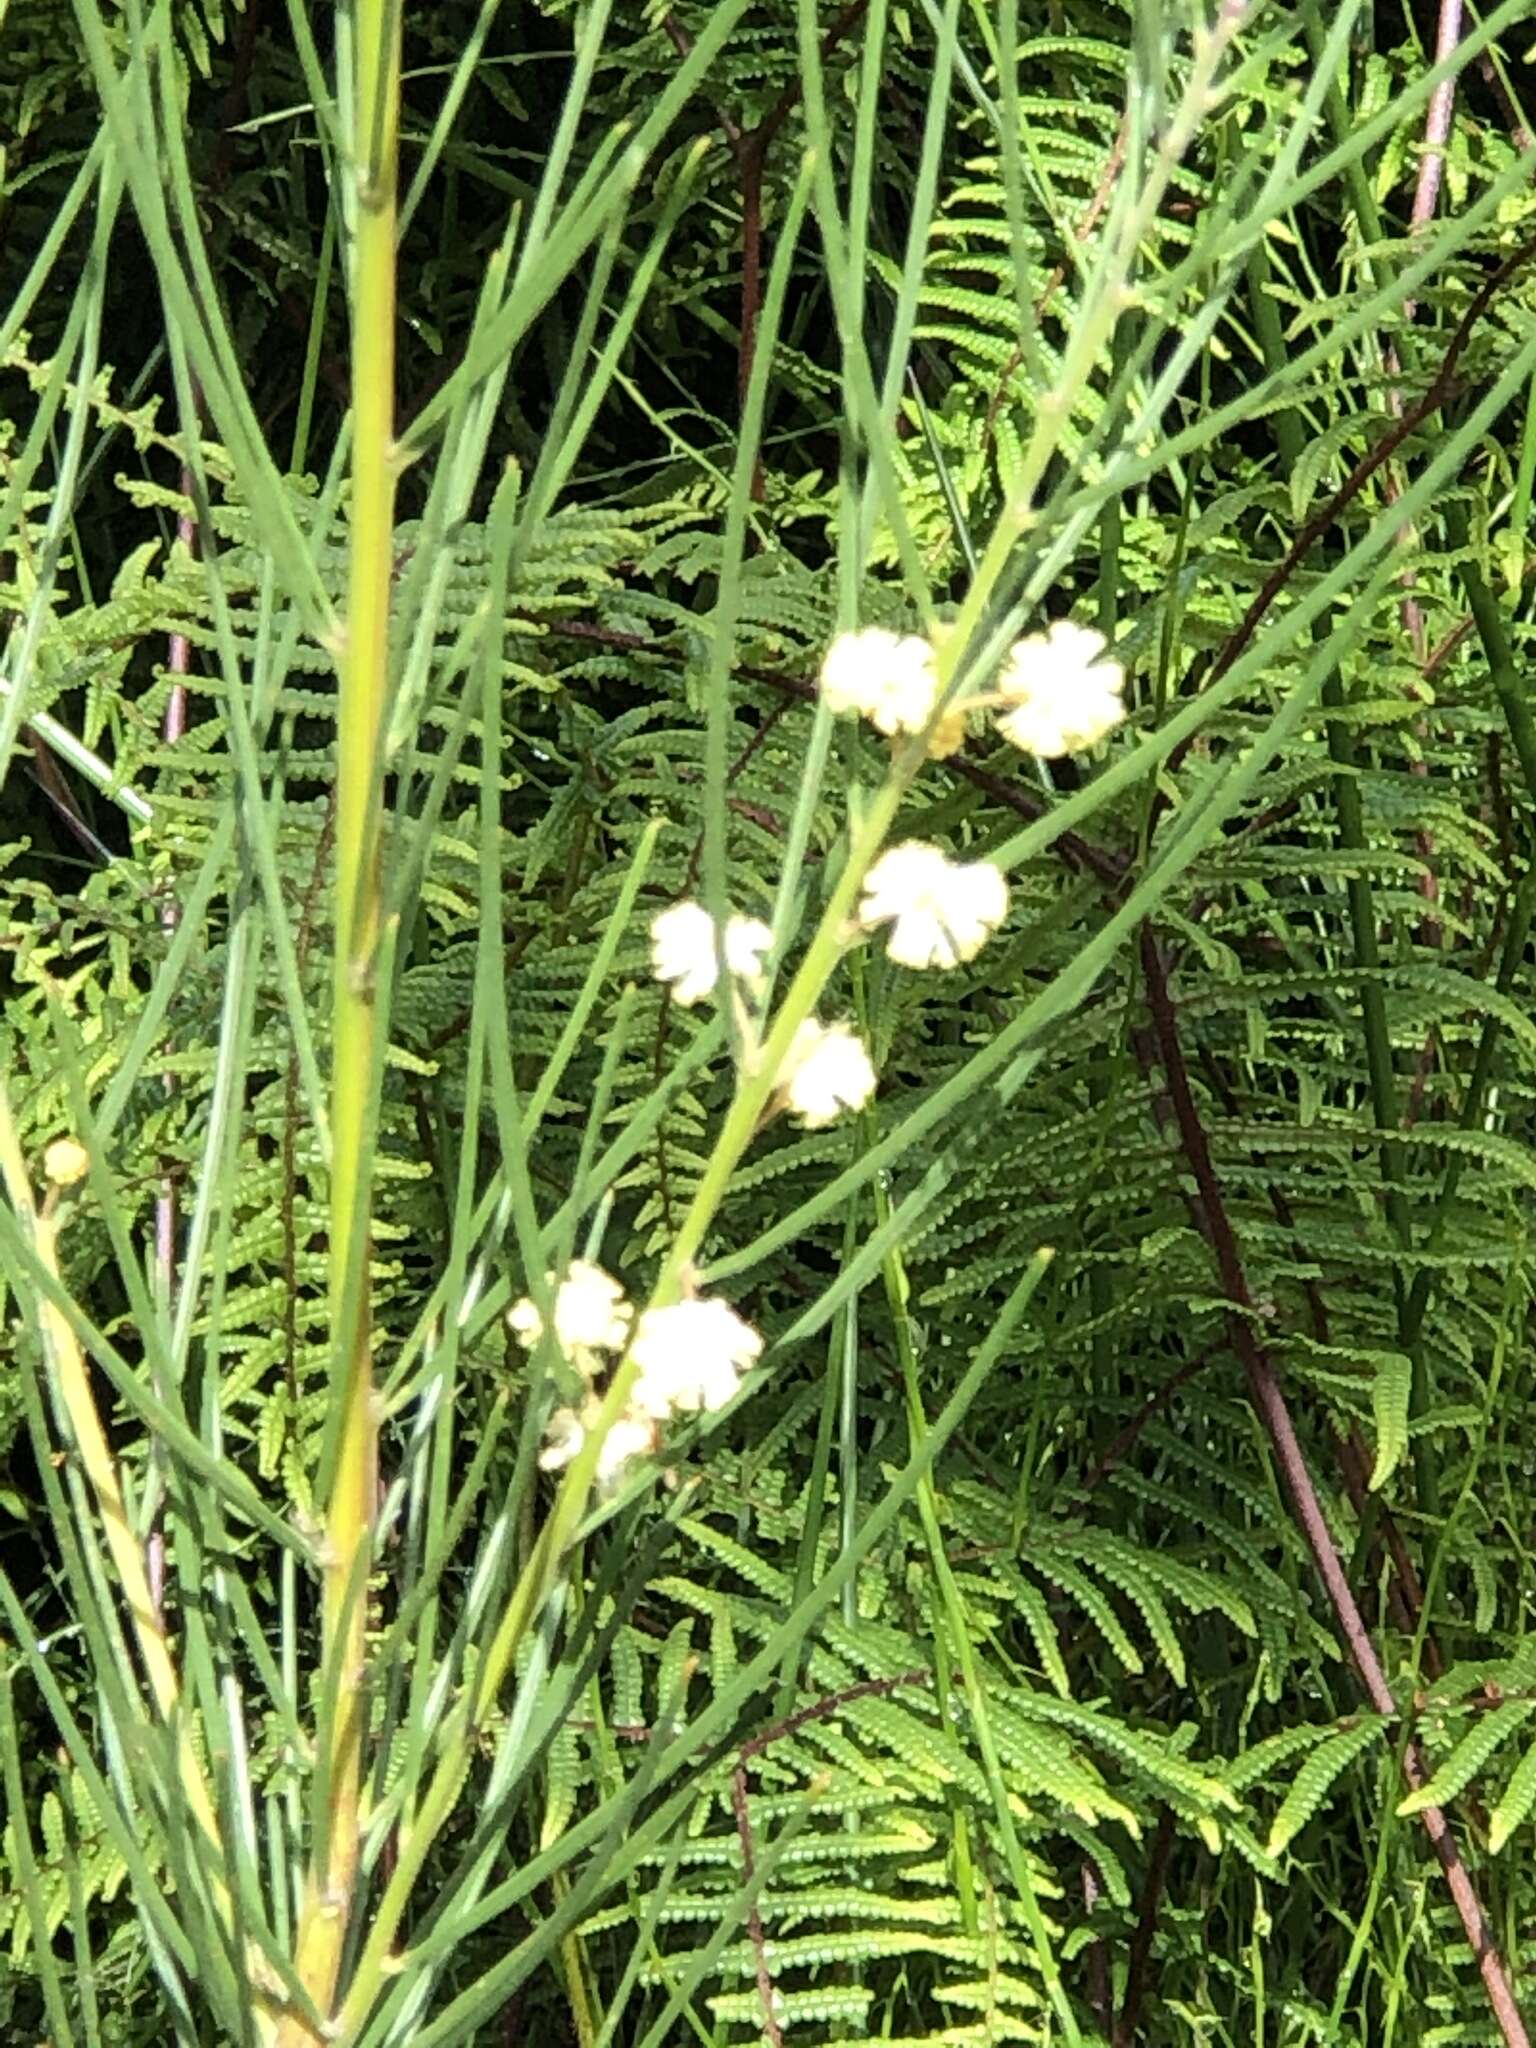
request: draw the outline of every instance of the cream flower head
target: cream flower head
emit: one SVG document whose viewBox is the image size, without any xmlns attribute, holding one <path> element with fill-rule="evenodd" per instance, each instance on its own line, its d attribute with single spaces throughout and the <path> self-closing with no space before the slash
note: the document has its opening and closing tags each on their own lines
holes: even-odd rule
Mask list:
<svg viewBox="0 0 1536 2048">
<path fill-rule="evenodd" d="M 866 931 L 889 923 L 888 957 L 908 967 L 949 969 L 974 957 L 1007 914 L 1008 888 L 1002 872 L 991 862 L 959 863 L 951 861 L 940 848 L 923 842 L 905 842 L 884 852 L 866 874 L 857 920 Z"/>
<path fill-rule="evenodd" d="M 822 1128 L 834 1122 L 844 1111 L 860 1109 L 874 1092 L 877 1077 L 864 1045 L 847 1022 L 825 1025 L 812 1017 L 798 1027 L 778 1076 L 777 1088 L 779 1103 L 808 1128 Z"/>
<path fill-rule="evenodd" d="M 541 1468 L 550 1471 L 560 1470 L 572 1462 L 579 1452 L 586 1435 L 585 1425 L 574 1409 L 566 1407 L 555 1410 L 550 1418 L 538 1462 Z"/>
<path fill-rule="evenodd" d="M 1011 650 L 998 681 L 997 692 L 1008 707 L 996 720 L 1001 736 L 1021 750 L 1047 759 L 1087 750 L 1096 745 L 1124 720 L 1124 676 L 1120 665 L 1110 658 L 1107 643 L 1101 633 L 1065 619 L 1052 623 L 1045 632 L 1020 639 Z"/>
<path fill-rule="evenodd" d="M 43 1164 L 44 1179 L 53 1187 L 61 1188 L 74 1185 L 84 1179 L 89 1169 L 89 1159 L 86 1150 L 76 1139 L 67 1137 L 54 1140 L 46 1148 Z"/>
<path fill-rule="evenodd" d="M 633 1313 L 618 1282 L 593 1262 L 577 1259 L 570 1264 L 555 1294 L 554 1325 L 557 1342 L 567 1358 L 580 1363 L 584 1355 L 597 1351 L 621 1351 L 627 1341 Z M 535 1303 L 525 1296 L 508 1311 L 508 1324 L 525 1347 L 532 1348 L 543 1334 L 543 1320 Z"/>
<path fill-rule="evenodd" d="M 820 673 L 821 696 L 834 715 L 862 714 L 881 732 L 889 736 L 921 732 L 933 716 L 939 688 L 932 645 L 924 637 L 899 635 L 885 628 L 871 627 L 838 635 L 828 648 Z"/>
<path fill-rule="evenodd" d="M 762 1351 L 762 1337 L 723 1300 L 694 1299 L 646 1310 L 639 1319 L 630 1354 L 640 1371 L 631 1396 L 633 1408 L 657 1420 L 669 1414 L 712 1410 L 725 1405 L 736 1393 L 740 1375 L 755 1361 Z"/>
<path fill-rule="evenodd" d="M 673 999 L 682 1006 L 692 1006 L 714 994 L 718 978 L 715 922 L 699 903 L 687 899 L 659 912 L 650 925 L 654 977 L 670 987 Z M 758 920 L 732 914 L 725 925 L 724 950 L 728 971 L 737 978 L 750 983 L 761 980 L 762 960 L 772 942 L 770 927 Z"/>
<path fill-rule="evenodd" d="M 595 1486 L 601 1495 L 611 1494 L 619 1488 L 634 1463 L 655 1450 L 655 1423 L 628 1410 L 615 1419 L 604 1438 L 598 1457 L 595 1474 Z M 539 1462 L 542 1469 L 555 1472 L 569 1465 L 581 1450 L 598 1410 L 595 1401 L 584 1418 L 568 1407 L 559 1409 L 551 1416 Z"/>
</svg>

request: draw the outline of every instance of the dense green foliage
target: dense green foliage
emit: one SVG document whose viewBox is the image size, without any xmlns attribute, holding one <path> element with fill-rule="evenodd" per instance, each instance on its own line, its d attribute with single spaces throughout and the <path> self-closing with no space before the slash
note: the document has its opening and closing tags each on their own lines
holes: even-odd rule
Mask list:
<svg viewBox="0 0 1536 2048">
<path fill-rule="evenodd" d="M 850 951 L 831 987 L 876 1054 L 876 1102 L 826 1131 L 763 1130 L 715 1212 L 699 1263 L 768 1340 L 745 1398 L 590 1518 L 478 1752 L 401 1938 L 418 1963 L 347 2041 L 1196 2043 L 1459 2048 L 1501 2036 L 1418 1808 L 1441 1803 L 1518 1999 L 1536 1931 L 1528 1868 L 1536 1779 L 1527 1214 L 1536 1177 L 1536 1033 L 1529 1010 L 1536 740 L 1525 673 L 1536 422 L 1536 208 L 1520 92 L 1530 13 L 1514 1 L 1466 29 L 1437 217 L 1412 218 L 1433 69 L 1432 24 L 1395 9 L 1251 6 L 1204 92 L 1210 24 L 1161 5 L 487 5 L 405 9 L 395 693 L 383 777 L 391 987 L 369 1270 L 383 1422 L 365 1872 L 376 1899 L 408 1838 L 445 1702 L 469 1680 L 553 1486 L 533 1461 L 555 1389 L 506 1331 L 505 1308 L 574 1249 L 644 1286 L 705 1179 L 734 1084 L 720 1023 L 665 1001 L 647 969 L 649 915 L 715 883 L 800 953 L 885 769 L 882 742 L 814 711 L 816 665 L 839 624 L 953 621 L 999 549 L 978 647 L 1070 612 L 1117 642 L 1133 716 L 1098 753 L 1046 766 L 982 736 L 917 773 L 897 830 L 1009 868 L 1011 917 L 985 952 L 947 976 Z M 306 1845 L 315 1558 L 331 1419 L 325 1142 L 337 690 L 325 628 L 345 589 L 350 331 L 328 16 L 16 0 L 0 24 L 5 292 L 0 1058 L 29 1161 L 72 1132 L 95 1162 L 65 1203 L 60 1247 L 111 1438 L 167 1569 L 167 1613 L 236 1834 L 286 1954 Z M 126 1650 L 43 1359 L 38 1261 L 7 1210 L 0 1410 L 4 1807 L 0 2039 L 119 2043 L 239 2039 L 171 1932 L 198 1858 L 123 1740 Z M 1303 1527 L 1263 1388 L 1274 1385 L 1395 1703 L 1364 1691 Z"/>
</svg>

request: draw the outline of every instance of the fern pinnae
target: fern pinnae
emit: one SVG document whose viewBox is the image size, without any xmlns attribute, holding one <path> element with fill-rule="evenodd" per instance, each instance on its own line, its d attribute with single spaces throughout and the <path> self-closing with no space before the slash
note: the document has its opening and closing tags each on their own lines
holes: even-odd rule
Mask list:
<svg viewBox="0 0 1536 2048">
<path fill-rule="evenodd" d="M 1014 1606 L 1025 1622 L 1042 1669 L 1059 1696 L 1070 1697 L 1071 1682 L 1061 1650 L 1060 1642 L 1043 1595 L 1020 1574 L 1010 1574 L 1008 1579 Z"/>
<path fill-rule="evenodd" d="M 1384 1725 L 1378 1717 L 1365 1716 L 1348 1728 L 1325 1738 L 1301 1764 L 1272 1822 L 1265 1852 L 1272 1857 L 1279 1855 L 1324 1805 L 1340 1777 L 1361 1754 L 1381 1740 Z"/>
<path fill-rule="evenodd" d="M 1182 1644 L 1160 1592 L 1141 1568 L 1139 1558 L 1128 1563 L 1123 1557 L 1105 1551 L 1089 1537 L 1074 1546 L 1078 1560 L 1113 1585 L 1139 1614 L 1158 1653 L 1177 1685 L 1182 1687 L 1186 1681 L 1186 1670 Z"/>
<path fill-rule="evenodd" d="M 1416 1814 L 1429 1806 L 1451 1803 L 1481 1771 L 1498 1748 L 1524 1725 L 1536 1708 L 1536 1699 L 1522 1699 L 1502 1702 L 1474 1721 L 1474 1725 L 1434 1770 L 1428 1782 L 1409 1792 L 1398 1804 L 1398 1814 Z"/>
<path fill-rule="evenodd" d="M 1525 1750 L 1492 1810 L 1489 1822 L 1489 1851 L 1498 1856 L 1523 1826 L 1536 1800 L 1536 1743 Z"/>
</svg>

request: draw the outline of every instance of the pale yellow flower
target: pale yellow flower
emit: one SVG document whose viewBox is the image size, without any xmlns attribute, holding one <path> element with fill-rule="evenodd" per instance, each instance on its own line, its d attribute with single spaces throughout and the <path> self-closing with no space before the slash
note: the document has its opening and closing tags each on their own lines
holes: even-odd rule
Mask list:
<svg viewBox="0 0 1536 2048">
<path fill-rule="evenodd" d="M 565 1357 L 579 1362 L 585 1354 L 596 1351 L 621 1351 L 627 1340 L 633 1313 L 618 1282 L 593 1262 L 578 1259 L 571 1263 L 555 1294 L 554 1321 L 556 1339 Z M 508 1311 L 507 1320 L 514 1333 L 525 1346 L 532 1349 L 543 1333 L 543 1320 L 535 1303 L 525 1296 Z"/>
<path fill-rule="evenodd" d="M 604 1496 L 615 1492 L 638 1460 L 654 1451 L 656 1434 L 654 1422 L 629 1410 L 616 1417 L 604 1438 L 598 1456 L 594 1477 L 597 1491 Z M 542 1469 L 553 1471 L 565 1468 L 580 1453 L 597 1413 L 597 1404 L 593 1402 L 585 1419 L 570 1408 L 559 1409 L 551 1416 L 539 1462 Z"/>
<path fill-rule="evenodd" d="M 888 923 L 887 951 L 891 959 L 910 967 L 948 969 L 973 958 L 1007 914 L 1008 888 L 1002 872 L 991 862 L 956 863 L 935 845 L 908 841 L 886 851 L 867 872 L 857 920 L 867 931 Z"/>
<path fill-rule="evenodd" d="M 847 1023 L 824 1024 L 809 1018 L 798 1028 L 778 1077 L 778 1098 L 783 1107 L 808 1128 L 821 1128 L 834 1122 L 843 1112 L 859 1109 L 874 1092 L 877 1077 L 862 1041 Z"/>
<path fill-rule="evenodd" d="M 829 647 L 820 672 L 821 695 L 834 715 L 860 714 L 886 736 L 922 732 L 934 713 L 939 687 L 932 646 L 924 637 L 899 635 L 884 628 L 872 627 L 839 635 Z"/>
<path fill-rule="evenodd" d="M 927 750 L 928 758 L 935 760 L 949 759 L 961 750 L 967 737 L 967 705 L 963 702 L 949 704 L 940 715 L 929 737 Z"/>
<path fill-rule="evenodd" d="M 1055 621 L 1046 631 L 1017 641 L 998 680 L 997 693 L 1009 707 L 997 717 L 997 727 L 1003 737 L 1021 750 L 1047 759 L 1088 750 L 1100 742 L 1125 719 L 1124 676 L 1101 633 L 1066 619 Z"/>
<path fill-rule="evenodd" d="M 684 900 L 658 913 L 651 923 L 653 973 L 658 980 L 670 986 L 673 1000 L 689 1007 L 715 994 L 718 976 L 715 923 L 701 904 Z M 763 959 L 772 943 L 770 927 L 758 920 L 732 914 L 726 923 L 724 948 L 727 970 L 739 980 L 754 984 L 761 980 Z"/>
<path fill-rule="evenodd" d="M 762 1352 L 762 1337 L 724 1301 L 695 1299 L 646 1310 L 639 1319 L 630 1355 L 640 1371 L 630 1399 L 635 1409 L 658 1420 L 669 1414 L 713 1410 L 726 1404 L 736 1393 L 740 1376 Z"/>
<path fill-rule="evenodd" d="M 585 1426 L 573 1408 L 559 1408 L 551 1415 L 538 1461 L 541 1469 L 552 1471 L 561 1470 L 577 1457 L 585 1437 Z"/>
<path fill-rule="evenodd" d="M 61 1138 L 54 1141 L 47 1147 L 44 1157 L 44 1177 L 52 1186 L 61 1188 L 75 1185 L 85 1178 L 89 1169 L 89 1159 L 86 1149 L 74 1138 Z"/>
</svg>

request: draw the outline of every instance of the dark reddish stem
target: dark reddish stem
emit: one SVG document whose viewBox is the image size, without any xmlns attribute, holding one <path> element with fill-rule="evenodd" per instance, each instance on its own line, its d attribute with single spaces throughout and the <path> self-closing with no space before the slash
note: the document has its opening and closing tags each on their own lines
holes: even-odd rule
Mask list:
<svg viewBox="0 0 1536 2048">
<path fill-rule="evenodd" d="M 1113 1997 L 1107 1944 L 1101 1936 L 1092 1940 L 1087 1951 L 1087 2001 L 1101 2035 L 1108 2042 L 1112 2042 L 1114 2023 Z M 1084 1860 L 1080 1872 L 1081 1889 L 1085 1915 L 1091 1917 L 1102 1891 L 1102 1884 L 1098 1868 L 1089 1860 Z"/>
<path fill-rule="evenodd" d="M 1235 1232 L 1190 1082 L 1161 950 L 1150 925 L 1142 925 L 1140 955 L 1153 1031 L 1182 1150 L 1198 1192 L 1200 1217 L 1230 1309 L 1227 1321 L 1232 1343 L 1247 1375 L 1251 1398 L 1267 1432 L 1303 1534 L 1334 1611 L 1336 1623 L 1372 1708 L 1384 1717 L 1398 1718 L 1397 1705 L 1336 1551 L 1272 1361 L 1253 1330 L 1253 1302 Z M 1484 1982 L 1492 2012 L 1507 2048 L 1531 2048 L 1501 1957 L 1444 1812 L 1431 1806 L 1420 1813 Z M 1403 1772 L 1411 1789 L 1420 1790 L 1429 1776 L 1419 1743 L 1410 1736 L 1403 1747 Z"/>
<path fill-rule="evenodd" d="M 662 27 L 681 59 L 687 60 L 693 46 L 691 39 L 677 18 L 669 12 L 663 19 Z M 743 141 L 743 131 L 728 109 L 718 105 L 715 110 L 717 120 L 732 149 L 739 151 Z"/>
<path fill-rule="evenodd" d="M 1455 75 L 1444 78 L 1433 91 L 1427 112 L 1424 141 L 1410 223 L 1414 231 L 1427 225 L 1435 213 L 1442 176 L 1456 90 Z M 1453 57 L 1461 38 L 1462 0 L 1440 0 L 1434 63 L 1437 67 Z"/>
<path fill-rule="evenodd" d="M 784 2038 L 775 2010 L 775 1989 L 768 1961 L 766 1935 L 755 1894 L 749 1905 L 747 1917 L 748 1938 L 754 1954 L 756 1978 L 762 2014 L 762 2035 L 774 2048 L 784 2048 Z M 739 1763 L 733 1772 L 731 1781 L 732 1803 L 741 1851 L 744 1886 L 751 1886 L 755 1876 L 755 1858 L 748 1802 L 746 1767 Z"/>
<path fill-rule="evenodd" d="M 764 174 L 769 149 L 801 98 L 802 84 L 798 77 L 787 86 L 763 120 L 751 131 L 744 129 L 727 108 L 717 105 L 714 114 L 738 164 L 742 197 L 742 268 L 738 360 L 738 403 L 743 414 L 755 357 L 762 300 L 762 219 Z M 821 56 L 825 62 L 867 12 L 868 0 L 850 0 L 822 37 Z M 662 27 L 680 56 L 686 59 L 692 47 L 691 39 L 674 14 L 664 15 Z M 761 503 L 766 490 L 760 453 L 754 463 L 752 498 Z"/>
<path fill-rule="evenodd" d="M 764 150 L 773 142 L 801 98 L 802 81 L 797 77 L 784 89 L 775 105 L 757 129 L 756 136 Z M 867 11 L 868 0 L 849 0 L 847 4 L 829 26 L 822 39 L 819 54 L 825 63 L 858 24 Z"/>
<path fill-rule="evenodd" d="M 1084 1490 L 1092 1492 L 1123 1461 L 1148 1423 L 1171 1402 L 1174 1396 L 1202 1372 L 1219 1353 L 1215 1343 L 1206 1346 L 1158 1388 L 1096 1458 L 1083 1479 Z"/>
<path fill-rule="evenodd" d="M 741 1745 L 740 1756 L 743 1761 L 764 1752 L 774 1744 L 813 1723 L 835 1717 L 853 1702 L 867 1698 L 884 1697 L 900 1689 L 932 1683 L 932 1672 L 924 1668 L 916 1668 L 885 1678 L 871 1679 L 854 1683 L 793 1712 Z"/>
<path fill-rule="evenodd" d="M 109 851 L 87 821 L 68 781 L 50 747 L 34 726 L 27 724 L 23 730 L 31 755 L 32 767 L 37 783 L 64 825 L 92 860 L 106 864 L 111 858 Z"/>
<path fill-rule="evenodd" d="M 829 1694 L 786 1716 L 741 1745 L 731 1782 L 731 1797 L 741 1851 L 744 1886 L 750 1886 L 755 1878 L 756 1863 L 748 1800 L 747 1766 L 749 1761 L 808 1724 L 834 1717 L 858 1699 L 886 1696 L 902 1688 L 931 1683 L 932 1673 L 919 1667 L 890 1677 L 861 1681 Z M 784 2048 L 784 2038 L 775 2008 L 776 1994 L 769 1962 L 766 1935 L 755 1896 L 747 1913 L 747 1935 L 754 1955 L 756 1978 L 762 2013 L 762 2034 L 772 2048 Z"/>
<path fill-rule="evenodd" d="M 1423 1605 L 1423 1594 L 1416 1568 L 1394 1517 L 1379 1497 L 1372 1507 L 1368 1480 L 1372 1463 L 1358 1427 L 1354 1423 L 1336 1445 L 1346 1491 L 1363 1525 L 1373 1512 L 1382 1529 L 1393 1569 L 1388 1592 L 1396 1623 L 1410 1636 L 1415 1632 Z M 1325 1348 L 1332 1344 L 1331 1318 L 1320 1286 L 1314 1277 L 1302 1282 L 1314 1339 Z M 1267 1193 L 1278 1222 L 1291 1235 L 1299 1265 L 1307 1264 L 1303 1235 L 1289 1199 L 1279 1187 L 1271 1183 Z M 1238 1099 L 1219 1065 L 1202 1050 L 1198 1062 L 1225 1113 L 1235 1119 L 1241 1115 Z M 1424 1646 L 1425 1666 L 1432 1676 L 1439 1676 L 1444 1667 L 1435 1636 L 1426 1633 Z"/>
<path fill-rule="evenodd" d="M 1134 2042 L 1146 1993 L 1151 1954 L 1174 1836 L 1174 1817 L 1171 1809 L 1163 1807 L 1153 1841 L 1130 1953 L 1125 1994 L 1113 2037 L 1114 2048 L 1130 2048 Z"/>
<path fill-rule="evenodd" d="M 1097 186 L 1086 208 L 1073 228 L 1073 237 L 1080 244 L 1088 239 L 1101 218 L 1123 169 L 1129 134 L 1130 115 L 1128 109 L 1122 118 Z M 1015 344 L 998 377 L 988 409 L 983 431 L 984 446 L 990 444 L 998 415 L 1005 401 L 1010 381 L 1024 360 L 1025 346 L 1021 340 Z M 1064 259 L 1055 266 L 1033 308 L 1033 320 L 1038 323 L 1066 277 L 1068 264 Z"/>
</svg>

